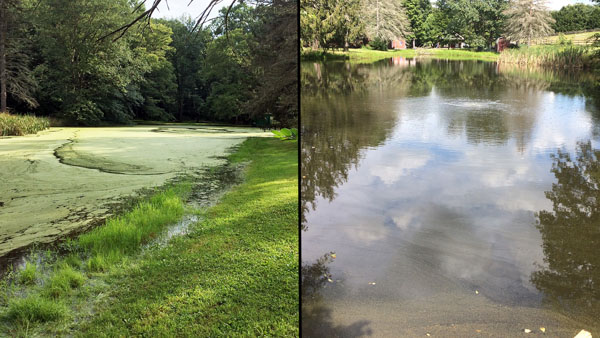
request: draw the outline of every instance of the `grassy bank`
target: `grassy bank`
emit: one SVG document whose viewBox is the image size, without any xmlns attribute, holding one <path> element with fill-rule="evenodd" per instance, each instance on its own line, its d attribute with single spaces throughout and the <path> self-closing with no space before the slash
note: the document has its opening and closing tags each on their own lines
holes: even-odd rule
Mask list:
<svg viewBox="0 0 600 338">
<path fill-rule="evenodd" d="M 509 49 L 502 52 L 498 61 L 501 63 L 505 63 L 546 67 L 559 68 L 578 68 L 583 69 L 592 68 L 595 62 L 593 56 L 594 51 L 593 47 L 572 45 L 539 45 L 541 46 L 523 47 L 516 49 Z"/>
<path fill-rule="evenodd" d="M 48 119 L 43 117 L 38 117 L 27 115 L 17 115 L 2 113 L 0 113 L 0 136 L 20 136 L 28 134 L 34 134 L 50 127 L 50 123 Z"/>
<path fill-rule="evenodd" d="M 307 61 L 326 61 L 347 60 L 354 63 L 369 63 L 398 56 L 410 58 L 421 57 L 428 57 L 457 60 L 472 60 L 495 61 L 498 59 L 498 54 L 490 52 L 478 52 L 466 50 L 437 48 L 427 49 L 415 49 L 395 50 L 381 51 L 362 48 L 360 49 L 351 49 L 347 52 L 339 51 L 326 52 L 322 51 L 305 51 L 302 55 L 302 60 Z"/>
<path fill-rule="evenodd" d="M 121 216 L 112 218 L 105 225 L 66 244 L 67 254 L 45 265 L 43 260 L 33 260 L 22 270 L 3 280 L 0 302 L 4 334 L 10 335 L 38 334 L 53 335 L 126 336 L 298 335 L 298 221 L 297 142 L 262 138 L 247 140 L 229 159 L 232 164 L 247 162 L 244 182 L 224 195 L 218 204 L 208 209 L 186 210 L 184 203 L 187 198 L 194 195 L 195 187 L 189 182 L 181 182 L 155 195 Z M 140 252 L 140 247 L 159 235 L 164 226 L 179 220 L 184 213 L 200 214 L 201 220 L 190 226 L 187 235 L 174 238 L 163 246 L 155 245 Z"/>
</svg>

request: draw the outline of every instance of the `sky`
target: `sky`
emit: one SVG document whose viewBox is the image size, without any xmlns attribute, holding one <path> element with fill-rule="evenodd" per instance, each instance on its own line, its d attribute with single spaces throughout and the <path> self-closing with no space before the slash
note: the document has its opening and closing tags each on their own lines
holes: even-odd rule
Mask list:
<svg viewBox="0 0 600 338">
<path fill-rule="evenodd" d="M 558 10 L 564 6 L 577 3 L 592 4 L 591 1 L 587 0 L 549 0 L 548 3 L 550 9 L 554 10 Z"/>
<path fill-rule="evenodd" d="M 179 18 L 185 14 L 189 15 L 193 18 L 199 16 L 206 7 L 210 0 L 193 0 L 191 4 L 188 7 L 189 0 L 168 0 L 169 9 L 167 9 L 167 0 L 161 0 L 163 1 L 159 7 L 160 12 L 155 12 L 154 17 L 159 18 Z M 571 4 L 579 3 L 592 4 L 590 0 L 548 0 L 548 4 L 551 10 L 558 10 L 562 7 Z M 227 0 L 222 2 L 216 6 L 209 17 L 215 17 L 217 14 L 219 9 L 227 5 L 231 2 Z"/>
<path fill-rule="evenodd" d="M 166 0 L 162 0 L 162 3 L 158 6 L 159 11 L 155 12 L 153 16 L 155 18 L 179 18 L 183 15 L 188 15 L 196 19 L 204 10 L 210 1 L 211 0 L 193 0 L 190 5 L 190 0 Z M 216 6 L 211 13 L 210 18 L 215 17 L 218 13 L 219 9 L 230 4 L 232 2 L 228 0 L 227 1 L 223 1 Z M 146 2 L 149 4 L 153 1 L 150 0 Z M 168 2 L 168 8 L 166 7 Z M 149 5 L 145 6 L 149 8 Z"/>
</svg>

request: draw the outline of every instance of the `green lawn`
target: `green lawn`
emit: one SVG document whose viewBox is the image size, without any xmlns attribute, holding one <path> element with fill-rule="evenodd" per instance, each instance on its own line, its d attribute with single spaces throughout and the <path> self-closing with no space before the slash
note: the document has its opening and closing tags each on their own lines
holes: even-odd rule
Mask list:
<svg viewBox="0 0 600 338">
<path fill-rule="evenodd" d="M 355 63 L 370 63 L 384 59 L 400 56 L 409 58 L 422 57 L 427 57 L 460 60 L 473 60 L 496 61 L 499 54 L 491 52 L 477 52 L 473 51 L 456 49 L 432 48 L 424 49 L 426 48 L 398 50 L 379 51 L 362 48 L 360 49 L 351 49 L 346 52 L 340 50 L 324 53 L 311 53 L 305 49 L 303 56 L 303 60 L 308 60 L 317 59 L 318 54 L 322 55 L 321 59 L 330 60 L 342 60 L 346 59 L 350 62 Z"/>
<path fill-rule="evenodd" d="M 89 336 L 299 336 L 298 233 L 298 182 L 297 141 L 281 141 L 270 138 L 250 138 L 228 159 L 233 163 L 247 163 L 243 182 L 225 194 L 216 205 L 206 210 L 186 210 L 201 216 L 201 220 L 192 226 L 188 235 L 174 238 L 165 246 L 140 251 L 139 247 L 158 232 L 159 223 L 169 223 L 183 214 L 180 206 L 193 189 L 188 182 L 179 183 L 138 204 L 130 211 L 71 243 L 77 255 L 63 256 L 48 266 L 42 265 L 37 269 L 27 267 L 22 278 L 15 278 L 13 284 L 3 280 L 5 290 L 0 301 L 4 334 L 12 336 L 23 336 L 31 334 Z M 167 211 L 162 220 L 145 219 L 144 214 L 158 212 Z"/>
</svg>

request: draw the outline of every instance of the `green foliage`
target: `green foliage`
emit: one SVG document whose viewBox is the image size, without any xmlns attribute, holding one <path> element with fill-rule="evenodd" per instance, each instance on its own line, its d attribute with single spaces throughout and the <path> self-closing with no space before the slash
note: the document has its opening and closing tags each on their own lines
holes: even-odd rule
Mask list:
<svg viewBox="0 0 600 338">
<path fill-rule="evenodd" d="M 22 324 L 27 324 L 33 322 L 45 322 L 59 319 L 65 317 L 67 314 L 67 308 L 61 303 L 46 299 L 37 295 L 31 295 L 24 298 L 11 300 L 9 304 L 8 309 L 4 315 L 5 318 L 14 322 Z"/>
<path fill-rule="evenodd" d="M 287 128 L 283 128 L 280 130 L 274 130 L 270 131 L 275 135 L 275 137 L 281 140 L 290 140 L 297 139 L 298 137 L 298 129 L 294 128 L 289 129 Z"/>
<path fill-rule="evenodd" d="M 551 14 L 555 22 L 552 26 L 553 29 L 558 32 L 568 32 L 600 28 L 600 7 L 578 3 L 578 4 L 563 6 L 560 10 L 551 12 Z"/>
<path fill-rule="evenodd" d="M 25 267 L 24 269 L 19 272 L 19 282 L 22 284 L 28 285 L 32 285 L 36 282 L 38 275 L 37 269 L 37 265 L 31 262 L 26 262 Z"/>
<path fill-rule="evenodd" d="M 0 136 L 12 136 L 10 135 L 20 136 L 28 134 L 33 134 L 50 127 L 50 123 L 48 119 L 43 117 L 37 117 L 29 115 L 16 115 L 0 113 Z"/>
<path fill-rule="evenodd" d="M 449 43 L 455 43 L 466 42 L 469 46 L 482 48 L 491 46 L 494 41 L 501 35 L 502 25 L 504 21 L 503 12 L 508 6 L 508 1 L 504 0 L 442 0 L 438 2 L 438 6 L 443 14 L 446 18 L 446 24 L 443 40 Z"/>
<path fill-rule="evenodd" d="M 81 272 L 74 270 L 70 265 L 64 264 L 56 269 L 51 276 L 44 286 L 44 293 L 48 296 L 55 299 L 59 298 L 68 293 L 71 289 L 75 289 L 81 287 L 85 281 L 84 275 Z"/>
<path fill-rule="evenodd" d="M 561 45 L 571 45 L 573 44 L 572 40 L 567 38 L 563 33 L 560 33 L 558 36 L 558 44 Z"/>
<path fill-rule="evenodd" d="M 509 49 L 502 52 L 499 59 L 499 63 L 512 63 L 526 65 L 545 66 L 555 68 L 590 68 L 594 65 L 593 56 L 593 49 L 585 46 L 567 45 L 551 45 L 549 46 L 535 46 L 527 48 Z"/>
<path fill-rule="evenodd" d="M 251 163 L 246 167 L 244 183 L 222 197 L 219 203 L 205 212 L 201 221 L 190 229 L 190 234 L 177 239 L 164 248 L 150 251 L 135 261 L 135 269 L 128 265 L 119 270 L 115 277 L 110 299 L 99 304 L 93 318 L 76 326 L 73 331 L 82 336 L 264 336 L 299 336 L 298 227 L 298 141 L 283 142 L 268 138 L 248 139 L 230 159 L 234 163 Z"/>
<path fill-rule="evenodd" d="M 376 38 L 369 42 L 369 46 L 375 50 L 383 51 L 387 51 L 388 49 L 388 47 L 389 41 L 384 39 L 380 37 L 376 37 Z"/>
<path fill-rule="evenodd" d="M 111 264 L 120 259 L 123 255 L 130 254 L 139 249 L 140 245 L 159 232 L 164 225 L 176 222 L 183 214 L 183 205 L 180 197 L 181 191 L 170 189 L 152 197 L 149 201 L 141 202 L 130 212 L 120 217 L 110 218 L 105 225 L 80 236 L 78 242 L 80 248 L 93 255 L 87 265 L 93 270 L 104 270 L 107 262 Z"/>
<path fill-rule="evenodd" d="M 403 0 L 402 4 L 410 21 L 410 25 L 412 32 L 408 38 L 416 40 L 416 46 L 422 46 L 428 40 L 429 32 L 425 23 L 432 10 L 432 6 L 430 0 Z"/>
</svg>

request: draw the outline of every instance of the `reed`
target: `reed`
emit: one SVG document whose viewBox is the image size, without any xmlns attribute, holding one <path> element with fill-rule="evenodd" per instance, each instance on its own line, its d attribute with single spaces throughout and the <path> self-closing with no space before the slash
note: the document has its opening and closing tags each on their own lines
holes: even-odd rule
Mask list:
<svg viewBox="0 0 600 338">
<path fill-rule="evenodd" d="M 550 45 L 548 46 L 542 46 L 524 47 L 516 49 L 509 49 L 502 52 L 498 61 L 500 63 L 506 63 L 557 68 L 573 68 L 584 69 L 591 68 L 594 64 L 593 51 L 593 47 L 572 45 Z"/>
<path fill-rule="evenodd" d="M 16 115 L 4 113 L 0 113 L 0 136 L 20 136 L 28 134 L 34 134 L 50 127 L 49 119 L 44 117 L 37 117 L 30 115 Z"/>
</svg>

